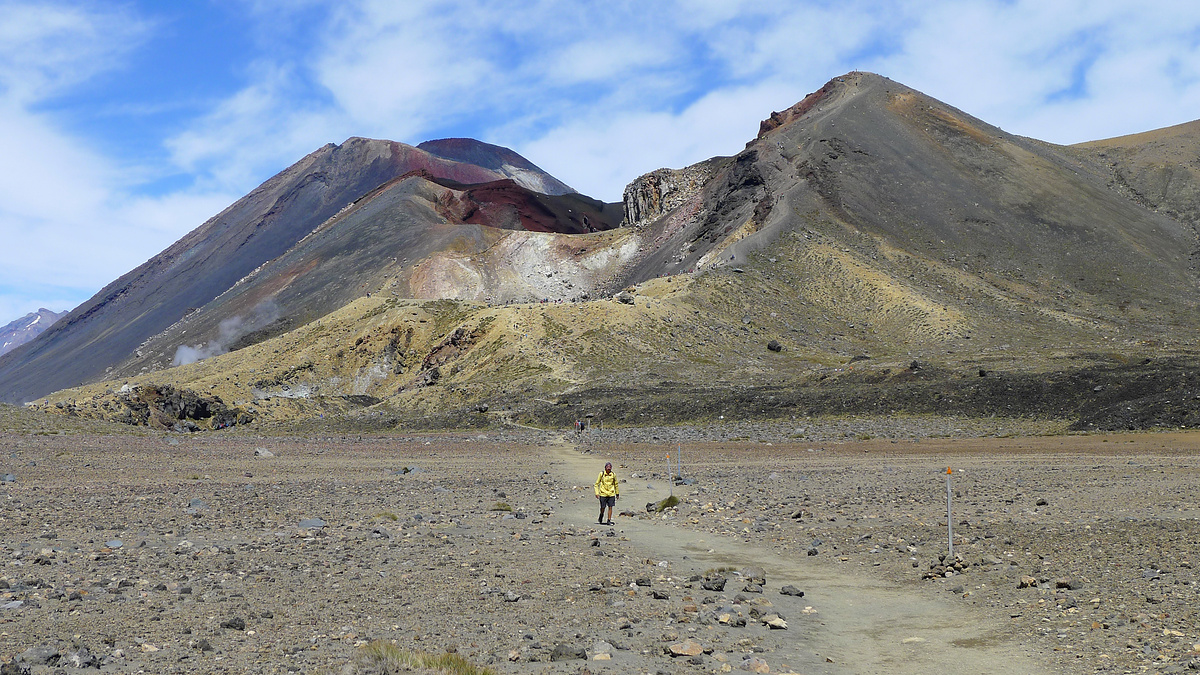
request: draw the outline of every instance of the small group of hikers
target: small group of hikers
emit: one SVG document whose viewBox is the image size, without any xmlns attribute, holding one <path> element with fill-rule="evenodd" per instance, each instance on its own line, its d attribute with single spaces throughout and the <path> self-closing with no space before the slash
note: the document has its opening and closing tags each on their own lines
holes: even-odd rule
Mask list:
<svg viewBox="0 0 1200 675">
<path fill-rule="evenodd" d="M 612 464 L 609 462 L 604 465 L 604 469 L 598 476 L 594 485 L 595 494 L 599 502 L 600 509 L 597 524 L 613 526 L 613 509 L 619 497 L 619 483 L 616 475 L 612 470 Z M 605 517 L 605 511 L 607 507 L 607 521 Z"/>
</svg>

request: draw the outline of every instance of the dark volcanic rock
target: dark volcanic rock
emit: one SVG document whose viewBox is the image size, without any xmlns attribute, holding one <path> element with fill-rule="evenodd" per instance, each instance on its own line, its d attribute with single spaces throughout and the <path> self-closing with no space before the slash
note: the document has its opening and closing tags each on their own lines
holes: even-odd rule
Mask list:
<svg viewBox="0 0 1200 675">
<path fill-rule="evenodd" d="M 585 660 L 587 657 L 586 649 L 575 645 L 561 643 L 555 646 L 550 656 L 550 661 Z"/>
</svg>

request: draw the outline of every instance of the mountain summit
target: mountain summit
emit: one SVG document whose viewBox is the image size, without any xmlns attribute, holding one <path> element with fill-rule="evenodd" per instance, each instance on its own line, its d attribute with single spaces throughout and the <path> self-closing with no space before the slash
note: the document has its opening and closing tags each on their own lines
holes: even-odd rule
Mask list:
<svg viewBox="0 0 1200 675">
<path fill-rule="evenodd" d="M 558 424 L 588 414 L 630 424 L 701 419 L 866 413 L 1036 416 L 1087 429 L 1200 424 L 1193 398 L 1199 245 L 1195 181 L 1160 181 L 1162 152 L 1135 138 L 1067 148 L 1013 135 L 878 74 L 848 73 L 765 120 L 742 152 L 680 169 L 657 169 L 630 182 L 619 209 L 573 193 L 553 194 L 528 189 L 555 185 L 501 148 L 455 138 L 412 147 L 367 140 L 322 148 L 96 297 L 57 328 L 0 362 L 0 392 L 10 398 L 41 396 L 65 379 L 121 378 L 123 393 L 103 384 L 56 394 L 41 402 L 73 414 L 171 426 L 176 406 L 162 404 L 164 387 L 203 393 L 243 412 L 220 418 L 294 424 L 319 415 L 361 425 L 486 423 L 492 419 Z M 91 345 L 105 349 L 86 375 L 69 358 Z M 268 251 L 254 240 L 267 224 L 292 234 Z M 214 252 L 235 256 L 246 248 L 264 251 L 225 273 Z M 214 241 L 227 229 L 241 233 L 223 250 Z M 1172 142 L 1198 149 L 1192 135 L 1175 133 Z M 352 162 L 324 160 L 337 152 L 362 158 Z M 88 334 L 88 315 L 109 312 Z M 152 332 L 145 317 L 162 310 Z"/>
<path fill-rule="evenodd" d="M 30 313 L 0 328 L 0 356 L 32 340 L 47 329 L 62 317 L 66 316 L 67 312 L 56 313 L 41 307 L 37 312 Z"/>
</svg>

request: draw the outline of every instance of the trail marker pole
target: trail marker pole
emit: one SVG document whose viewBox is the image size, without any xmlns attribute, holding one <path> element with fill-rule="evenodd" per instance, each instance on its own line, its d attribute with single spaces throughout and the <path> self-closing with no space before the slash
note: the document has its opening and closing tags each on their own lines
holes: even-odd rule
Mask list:
<svg viewBox="0 0 1200 675">
<path fill-rule="evenodd" d="M 946 471 L 947 508 L 948 542 L 949 556 L 952 560 L 954 557 L 953 537 L 952 514 L 952 498 L 951 477 L 952 471 L 949 466 Z"/>
<path fill-rule="evenodd" d="M 683 479 L 681 460 L 681 444 L 677 444 L 677 455 L 676 460 L 677 474 L 679 478 Z"/>
<path fill-rule="evenodd" d="M 671 467 L 670 456 L 668 452 L 667 457 L 667 478 L 670 490 L 670 496 L 673 496 L 673 479 L 671 471 Z"/>
</svg>

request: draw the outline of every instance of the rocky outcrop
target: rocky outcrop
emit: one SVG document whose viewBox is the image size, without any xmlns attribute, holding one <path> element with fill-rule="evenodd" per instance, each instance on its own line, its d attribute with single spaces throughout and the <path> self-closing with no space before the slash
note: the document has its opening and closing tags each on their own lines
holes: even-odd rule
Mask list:
<svg viewBox="0 0 1200 675">
<path fill-rule="evenodd" d="M 107 419 L 135 426 L 147 426 L 158 430 L 197 431 L 204 429 L 222 429 L 253 421 L 253 414 L 244 409 L 228 406 L 219 397 L 201 395 L 192 390 L 166 385 L 143 385 L 123 388 L 110 399 L 95 398 L 89 401 L 58 402 L 54 407 L 65 415 L 94 419 Z"/>
<path fill-rule="evenodd" d="M 767 134 L 775 129 L 787 125 L 805 114 L 832 93 L 837 83 L 843 83 L 846 78 L 837 78 L 828 82 L 820 89 L 808 95 L 798 103 L 783 111 L 773 111 L 770 116 L 760 122 L 760 128 L 756 140 L 761 139 Z"/>
<path fill-rule="evenodd" d="M 626 187 L 623 197 L 625 216 L 623 225 L 638 228 L 643 227 L 664 214 L 678 207 L 701 190 L 712 177 L 723 162 L 724 158 L 714 158 L 678 170 L 663 168 L 643 175 L 633 181 Z"/>
</svg>

